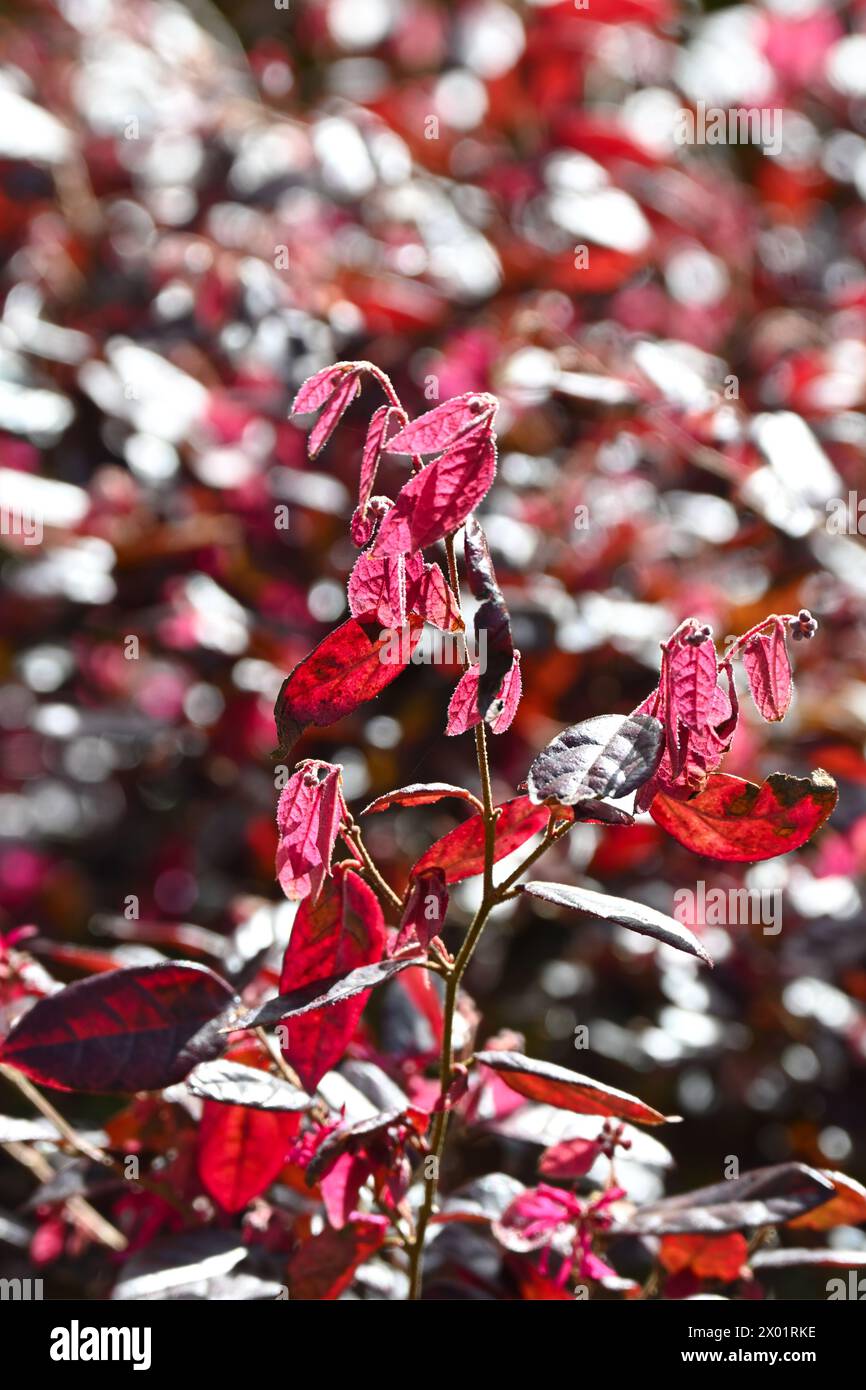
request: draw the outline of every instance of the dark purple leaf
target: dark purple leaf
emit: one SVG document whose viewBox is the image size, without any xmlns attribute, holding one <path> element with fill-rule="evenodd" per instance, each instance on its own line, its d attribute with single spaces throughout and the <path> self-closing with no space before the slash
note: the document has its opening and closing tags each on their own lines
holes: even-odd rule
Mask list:
<svg viewBox="0 0 866 1390">
<path fill-rule="evenodd" d="M 527 778 L 530 797 L 535 803 L 554 802 L 564 805 L 573 805 L 588 799 L 609 796 L 620 797 L 636 789 L 654 773 L 662 756 L 664 744 L 662 724 L 650 715 L 605 715 L 586 720 L 571 727 L 558 736 L 536 757 Z"/>
</svg>

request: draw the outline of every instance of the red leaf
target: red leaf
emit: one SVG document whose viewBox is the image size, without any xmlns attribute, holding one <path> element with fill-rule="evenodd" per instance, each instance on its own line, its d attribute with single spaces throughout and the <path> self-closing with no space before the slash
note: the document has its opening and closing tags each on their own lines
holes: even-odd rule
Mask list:
<svg viewBox="0 0 866 1390">
<path fill-rule="evenodd" d="M 739 1232 L 718 1236 L 681 1234 L 664 1236 L 661 1241 L 658 1258 L 663 1267 L 673 1275 L 687 1269 L 700 1279 L 713 1279 L 730 1282 L 738 1278 L 740 1271 L 748 1262 L 749 1247 L 746 1238 Z"/>
<path fill-rule="evenodd" d="M 440 404 L 403 428 L 388 444 L 389 452 L 405 454 L 424 455 L 443 451 L 460 436 L 490 421 L 497 406 L 496 397 L 486 394 L 468 393 Z"/>
<path fill-rule="evenodd" d="M 453 883 L 484 871 L 484 817 L 479 813 L 433 844 L 414 866 L 411 872 L 414 876 L 438 865 L 445 870 L 446 882 Z M 546 827 L 549 819 L 549 809 L 533 805 L 528 796 L 520 796 L 503 804 L 500 808 L 501 814 L 496 824 L 494 861 L 502 859 Z"/>
<path fill-rule="evenodd" d="M 370 1175 L 370 1166 L 366 1159 L 348 1152 L 341 1155 L 327 1174 L 320 1179 L 319 1186 L 329 1222 L 336 1229 L 344 1228 L 357 1208 L 360 1190 Z"/>
<path fill-rule="evenodd" d="M 311 893 L 316 899 L 326 875 L 330 873 L 331 859 L 340 821 L 341 769 L 329 763 L 316 760 L 308 760 L 299 764 L 280 796 L 277 812 L 279 840 L 276 860 L 277 878 L 287 898 L 300 899 Z"/>
<path fill-rule="evenodd" d="M 300 1246 L 289 1262 L 288 1275 L 291 1298 L 303 1301 L 334 1301 L 348 1287 L 357 1268 L 379 1250 L 384 1242 L 390 1224 L 386 1216 L 362 1216 L 339 1230 L 328 1228 Z"/>
<path fill-rule="evenodd" d="M 771 858 L 794 850 L 806 843 L 833 811 L 838 797 L 836 784 L 823 769 L 816 769 L 808 778 L 800 779 L 777 773 L 772 775 L 760 786 L 726 774 L 716 774 L 708 778 L 705 790 L 689 801 L 678 801 L 662 793 L 657 794 L 649 810 L 653 819 L 686 848 L 710 858 L 733 862 L 752 862 Z"/>
<path fill-rule="evenodd" d="M 394 805 L 405 806 L 417 806 L 434 803 L 449 797 L 462 799 L 474 805 L 478 804 L 476 799 L 468 790 L 445 783 L 428 783 L 426 784 L 413 784 L 382 795 L 365 807 L 361 814 L 379 813 Z"/>
<path fill-rule="evenodd" d="M 456 443 L 435 461 L 420 470 L 403 486 L 393 506 L 384 517 L 375 545 L 380 553 L 390 555 L 415 551 L 432 545 L 459 527 L 488 491 L 495 475 L 496 451 L 492 436 L 485 430 L 473 432 Z"/>
<path fill-rule="evenodd" d="M 284 1165 L 288 1150 L 300 1127 L 300 1115 L 279 1113 L 205 1101 L 199 1130 L 198 1171 L 205 1189 L 226 1212 L 239 1212 L 263 1192 L 278 1175 Z"/>
<path fill-rule="evenodd" d="M 308 725 L 325 727 L 355 710 L 359 705 L 376 696 L 406 668 L 421 634 L 424 620 L 410 616 L 400 631 L 372 629 L 351 618 L 328 635 L 290 674 L 283 683 L 275 707 L 275 718 L 282 751 L 288 751 Z"/>
<path fill-rule="evenodd" d="M 327 881 L 317 904 L 306 898 L 296 916 L 280 979 L 281 995 L 317 980 L 381 961 L 385 949 L 386 935 L 381 909 L 375 893 L 351 870 L 336 867 L 333 878 Z M 353 1034 L 370 993 L 369 989 L 331 1006 L 305 1014 L 285 1025 L 289 1039 L 281 1045 L 284 1054 L 308 1092 L 314 1091 L 322 1076 L 339 1061 Z"/>
<path fill-rule="evenodd" d="M 632 1096 L 557 1065 L 540 1061 L 512 1051 L 487 1050 L 475 1054 L 475 1059 L 497 1072 L 511 1089 L 531 1100 L 577 1113 L 614 1117 L 641 1124 L 658 1124 L 667 1122 L 669 1118 Z"/>
<path fill-rule="evenodd" d="M 217 1020 L 235 997 L 229 985 L 209 969 L 195 963 L 175 962 L 122 969 L 82 980 L 34 1004 L 0 1045 L 0 1059 L 41 1083 L 58 1089 L 90 1092 L 155 1090 L 180 1082 L 198 1063 L 214 1059 L 224 1051 L 225 1038 L 218 1033 Z"/>
<path fill-rule="evenodd" d="M 441 934 L 447 910 L 448 900 L 444 870 L 439 866 L 435 866 L 414 877 L 409 888 L 394 947 L 395 952 L 417 940 L 426 950 L 432 938 Z"/>
<path fill-rule="evenodd" d="M 755 704 L 762 717 L 769 722 L 780 721 L 787 712 L 793 693 L 792 676 L 784 625 L 781 621 L 776 621 L 770 634 L 758 634 L 747 643 L 743 652 L 743 664 Z"/>
</svg>

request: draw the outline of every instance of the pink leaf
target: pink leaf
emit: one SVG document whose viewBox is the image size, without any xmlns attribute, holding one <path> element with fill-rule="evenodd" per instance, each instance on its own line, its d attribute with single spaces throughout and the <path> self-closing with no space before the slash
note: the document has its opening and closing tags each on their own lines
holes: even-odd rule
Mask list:
<svg viewBox="0 0 866 1390">
<path fill-rule="evenodd" d="M 791 668 L 787 648 L 784 624 L 777 619 L 770 634 L 757 635 L 747 643 L 743 652 L 743 664 L 755 704 L 763 719 L 772 722 L 780 721 L 787 712 L 793 693 Z"/>
<path fill-rule="evenodd" d="M 374 550 L 361 553 L 349 578 L 348 593 L 350 610 L 353 616 L 360 619 L 374 620 L 387 627 L 400 627 L 405 621 L 407 613 L 411 613 L 448 632 L 463 627 L 457 602 L 437 564 L 426 564 L 420 551 L 410 555 L 383 555 Z"/>
<path fill-rule="evenodd" d="M 458 735 L 478 725 L 482 721 L 478 709 L 479 665 L 472 665 L 466 671 L 456 686 L 449 703 L 446 734 L 450 736 Z M 505 732 L 510 725 L 516 713 L 522 691 L 520 667 L 520 653 L 515 650 L 512 664 L 500 686 L 498 694 L 489 708 L 487 721 L 493 733 L 498 734 Z"/>
<path fill-rule="evenodd" d="M 407 609 L 443 631 L 454 631 L 463 629 L 463 622 L 456 597 L 447 582 L 439 566 L 435 563 L 426 564 L 419 574 L 410 563 L 415 557 L 409 556 L 407 560 Z"/>
<path fill-rule="evenodd" d="M 584 1175 L 589 1171 L 602 1149 L 600 1141 L 579 1138 L 563 1141 L 546 1149 L 539 1160 L 538 1169 L 544 1176 L 555 1179 L 572 1179 Z"/>
<path fill-rule="evenodd" d="M 497 406 L 497 398 L 483 393 L 467 393 L 439 405 L 406 426 L 387 445 L 389 452 L 405 454 L 424 455 L 444 450 L 464 433 L 490 421 Z"/>
<path fill-rule="evenodd" d="M 454 690 L 448 708 L 446 730 L 446 735 L 453 736 L 462 734 L 480 723 L 481 719 L 478 709 L 477 695 L 479 678 L 479 666 L 472 665 L 467 668 Z"/>
<path fill-rule="evenodd" d="M 290 415 L 307 414 L 317 410 L 330 399 L 337 387 L 347 375 L 357 373 L 358 364 L 351 362 L 341 362 L 325 368 L 308 378 L 301 386 L 296 396 L 291 409 Z"/>
<path fill-rule="evenodd" d="M 312 982 L 380 961 L 385 951 L 386 935 L 381 909 L 376 895 L 352 870 L 337 866 L 331 879 L 327 880 L 317 904 L 308 898 L 299 906 L 281 971 L 280 992 L 281 996 Z M 312 1094 L 324 1074 L 339 1061 L 353 1034 L 370 993 L 369 989 L 327 1007 L 323 1007 L 295 1017 L 281 1026 L 287 1030 L 287 1040 L 282 1043 L 282 1051 L 305 1087 Z"/>
<path fill-rule="evenodd" d="M 350 403 L 360 393 L 360 372 L 348 372 L 337 386 L 310 434 L 308 444 L 309 458 L 315 458 L 329 438 Z"/>
<path fill-rule="evenodd" d="M 424 560 L 421 554 L 407 557 L 402 555 L 388 556 L 365 550 L 357 559 L 348 583 L 348 595 L 350 611 L 353 617 L 363 620 L 374 621 L 385 627 L 400 627 L 405 620 L 407 609 L 407 579 L 410 568 L 417 583 L 419 570 L 423 576 Z"/>
<path fill-rule="evenodd" d="M 498 735 L 506 731 L 515 717 L 522 693 L 522 683 L 519 651 L 515 649 L 511 666 L 504 679 L 495 700 L 488 710 L 487 721 L 493 733 Z"/>
<path fill-rule="evenodd" d="M 317 898 L 325 877 L 330 871 L 331 859 L 340 821 L 341 769 L 327 762 L 308 760 L 299 764 L 280 796 L 277 812 L 279 838 L 276 861 L 277 877 L 284 892 L 290 900 L 304 898 L 310 893 Z"/>
<path fill-rule="evenodd" d="M 395 423 L 406 423 L 405 411 L 387 404 L 376 409 L 371 419 L 363 449 L 359 490 L 359 506 L 363 515 L 366 511 L 375 480 L 379 459 L 387 438 L 388 429 Z"/>
<path fill-rule="evenodd" d="M 354 544 L 359 548 L 368 544 L 377 528 L 381 518 L 393 504 L 390 498 L 383 496 L 371 497 L 364 507 L 360 506 L 355 509 L 350 522 L 350 535 Z"/>
<path fill-rule="evenodd" d="M 718 675 L 716 652 L 712 640 L 708 639 L 695 645 L 684 641 L 677 643 L 671 653 L 669 669 L 671 703 L 673 711 L 688 729 L 699 729 L 710 721 Z"/>
<path fill-rule="evenodd" d="M 460 526 L 489 490 L 495 474 L 496 452 L 494 441 L 487 431 L 475 431 L 455 444 L 437 460 L 423 468 L 404 485 L 382 523 L 375 547 L 383 555 L 410 552 L 430 546 Z"/>
</svg>

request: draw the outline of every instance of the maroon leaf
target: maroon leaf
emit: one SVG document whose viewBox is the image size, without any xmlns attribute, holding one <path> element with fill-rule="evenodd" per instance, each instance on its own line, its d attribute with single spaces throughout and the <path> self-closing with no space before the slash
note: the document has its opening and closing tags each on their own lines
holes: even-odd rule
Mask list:
<svg viewBox="0 0 866 1390">
<path fill-rule="evenodd" d="M 771 723 L 781 720 L 787 712 L 793 693 L 792 677 L 784 624 L 777 619 L 770 634 L 758 634 L 745 645 L 742 659 L 755 705 L 763 718 Z"/>
<path fill-rule="evenodd" d="M 435 866 L 418 875 L 411 881 L 394 948 L 395 952 L 417 940 L 426 951 L 432 938 L 441 934 L 449 901 L 445 881 L 445 871 L 439 866 Z"/>
<path fill-rule="evenodd" d="M 299 764 L 280 796 L 277 812 L 278 844 L 276 859 L 277 878 L 287 898 L 300 899 L 311 893 L 317 898 L 326 875 L 330 873 L 332 855 L 338 832 L 341 806 L 341 770 L 338 766 L 318 760 L 307 760 Z"/>
<path fill-rule="evenodd" d="M 301 1116 L 205 1101 L 199 1131 L 198 1168 L 200 1179 L 211 1197 L 227 1212 L 240 1212 L 252 1200 L 266 1190 L 284 1166 L 288 1151 L 300 1125 Z"/>
<path fill-rule="evenodd" d="M 468 431 L 477 429 L 489 423 L 497 407 L 496 397 L 486 394 L 468 393 L 440 404 L 403 428 L 388 444 L 389 451 L 402 454 L 423 455 L 440 452 Z"/>
<path fill-rule="evenodd" d="M 823 769 L 816 769 L 808 778 L 799 779 L 779 773 L 773 774 L 760 786 L 726 774 L 716 774 L 708 778 L 705 790 L 689 801 L 679 801 L 663 793 L 657 794 L 649 808 L 652 818 L 687 849 L 710 858 L 733 862 L 753 862 L 778 856 L 799 848 L 817 831 L 834 809 L 838 796 L 836 784 Z"/>
<path fill-rule="evenodd" d="M 290 1113 L 309 1109 L 313 1103 L 310 1096 L 287 1081 L 264 1070 L 228 1060 L 222 1059 L 198 1065 L 188 1076 L 185 1083 L 191 1093 L 205 1100 L 235 1107 L 239 1106 L 274 1112 Z"/>
<path fill-rule="evenodd" d="M 408 968 L 424 964 L 425 957 L 419 954 L 397 959 L 381 960 L 374 964 L 363 966 L 343 974 L 336 974 L 315 980 L 287 993 L 275 996 L 255 1009 L 232 1012 L 224 1029 L 225 1032 L 271 1026 L 276 1023 L 343 1002 L 360 994 L 369 994 L 370 990 Z"/>
<path fill-rule="evenodd" d="M 381 959 L 387 941 L 381 909 L 375 893 L 351 870 L 337 867 L 333 879 L 328 881 L 316 905 L 308 898 L 298 908 L 279 983 L 282 994 L 334 974 L 343 974 L 362 966 L 374 964 Z M 356 1028 L 370 991 L 364 991 L 292 1024 L 281 1049 L 306 1089 L 312 1092 L 323 1075 L 340 1059 Z"/>
<path fill-rule="evenodd" d="M 683 951 L 712 965 L 712 961 L 697 937 L 673 918 L 641 903 L 563 884 L 540 881 L 523 883 L 523 891 L 533 896 L 607 921 L 650 937 L 666 945 Z"/>
<path fill-rule="evenodd" d="M 655 772 L 663 752 L 663 728 L 658 720 L 646 714 L 631 716 L 609 715 L 595 717 L 572 726 L 554 739 L 536 758 L 530 769 L 527 780 L 530 797 L 537 803 L 548 801 L 565 805 L 575 805 L 590 798 L 619 797 L 635 790 Z"/>
<path fill-rule="evenodd" d="M 382 795 L 365 807 L 361 814 L 370 814 L 382 812 L 394 805 L 405 806 L 417 806 L 434 803 L 445 798 L 458 798 L 477 806 L 477 799 L 466 789 L 446 783 L 425 783 L 406 786 Z"/>
<path fill-rule="evenodd" d="M 792 1162 L 756 1170 L 691 1192 L 660 1200 L 633 1213 L 617 1229 L 643 1235 L 687 1233 L 720 1233 L 737 1230 L 757 1229 L 762 1226 L 783 1223 L 820 1205 L 834 1195 L 833 1184 L 820 1173 L 802 1164 Z"/>
<path fill-rule="evenodd" d="M 405 669 L 420 638 L 424 621 L 410 615 L 405 626 L 397 631 L 365 626 L 352 617 L 325 638 L 290 674 L 283 683 L 275 707 L 275 717 L 281 748 L 286 753 L 309 724 L 324 727 L 352 712 L 361 704 L 377 695 Z"/>
<path fill-rule="evenodd" d="M 475 1060 L 495 1070 L 510 1088 L 529 1099 L 578 1113 L 614 1117 L 642 1124 L 661 1124 L 671 1120 L 635 1097 L 557 1065 L 541 1061 L 510 1051 L 489 1050 L 475 1053 Z"/>
<path fill-rule="evenodd" d="M 464 439 L 460 439 L 445 453 L 417 473 L 403 486 L 393 506 L 384 517 L 375 545 L 378 552 L 390 555 L 411 552 L 431 546 L 459 527 L 487 493 L 495 475 L 496 451 L 493 439 L 487 431 L 475 431 Z"/>
<path fill-rule="evenodd" d="M 357 1218 L 339 1230 L 329 1227 L 300 1246 L 289 1262 L 288 1273 L 290 1295 L 293 1300 L 310 1301 L 334 1301 L 350 1284 L 357 1268 L 379 1250 L 384 1242 L 389 1226 L 388 1217 L 372 1215 Z"/>
<path fill-rule="evenodd" d="M 485 841 L 483 816 L 479 814 L 472 817 L 432 845 L 413 867 L 412 874 L 417 875 L 435 866 L 445 869 L 446 882 L 453 883 L 483 871 Z M 496 862 L 516 850 L 535 834 L 545 829 L 549 819 L 547 808 L 534 806 L 528 796 L 520 796 L 505 803 L 499 808 L 501 813 L 496 823 L 494 858 Z"/>
<path fill-rule="evenodd" d="M 219 1018 L 235 998 L 229 985 L 206 967 L 186 961 L 121 969 L 82 980 L 34 1004 L 0 1045 L 0 1059 L 41 1083 L 58 1089 L 88 1092 L 130 1092 L 163 1088 L 181 1081 L 199 1062 L 214 1060 L 224 1050 L 225 1040 L 219 1030 Z"/>
</svg>

